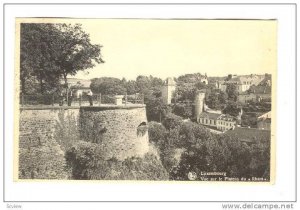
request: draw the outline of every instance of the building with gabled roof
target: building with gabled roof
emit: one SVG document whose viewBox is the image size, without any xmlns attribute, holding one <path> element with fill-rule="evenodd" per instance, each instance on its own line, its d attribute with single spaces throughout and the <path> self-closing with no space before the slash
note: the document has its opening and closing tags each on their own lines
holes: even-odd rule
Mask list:
<svg viewBox="0 0 300 210">
<path fill-rule="evenodd" d="M 261 130 L 271 130 L 271 113 L 272 115 L 271 111 L 268 112 L 263 114 L 257 117 L 257 128 Z"/>
<path fill-rule="evenodd" d="M 251 86 L 248 90 L 243 92 L 238 95 L 238 101 L 243 104 L 245 104 L 252 101 L 253 102 L 262 102 L 260 101 L 270 102 L 271 100 L 272 92 L 271 81 L 269 77 L 267 78 L 266 78 L 257 85 L 255 85 Z"/>
<path fill-rule="evenodd" d="M 202 125 L 214 128 L 221 131 L 226 131 L 232 129 L 234 129 L 236 126 L 236 120 L 234 117 L 227 114 L 212 113 L 206 112 L 202 112 L 197 120 L 198 123 Z"/>
<path fill-rule="evenodd" d="M 237 91 L 240 93 L 244 92 L 250 89 L 250 87 L 254 85 L 255 86 L 259 84 L 265 79 L 266 75 L 255 75 L 257 74 L 243 75 L 240 76 L 229 74 L 227 78 L 223 81 L 219 81 L 219 84 L 216 86 L 224 92 L 226 91 L 227 87 L 227 85 L 232 84 L 236 85 L 237 87 Z"/>
<path fill-rule="evenodd" d="M 91 92 L 90 86 L 91 84 L 91 80 L 82 79 L 74 78 L 67 78 L 68 87 L 78 99 L 80 97 L 84 94 L 88 94 L 86 93 Z M 61 80 L 61 84 L 64 84 L 64 80 Z"/>
</svg>

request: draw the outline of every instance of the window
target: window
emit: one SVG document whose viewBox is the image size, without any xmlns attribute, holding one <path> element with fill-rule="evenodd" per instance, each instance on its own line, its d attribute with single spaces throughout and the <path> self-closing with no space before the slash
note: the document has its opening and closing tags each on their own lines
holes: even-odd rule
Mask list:
<svg viewBox="0 0 300 210">
<path fill-rule="evenodd" d="M 146 122 L 142 122 L 137 128 L 137 137 L 141 137 L 145 135 L 147 133 L 148 129 Z"/>
</svg>

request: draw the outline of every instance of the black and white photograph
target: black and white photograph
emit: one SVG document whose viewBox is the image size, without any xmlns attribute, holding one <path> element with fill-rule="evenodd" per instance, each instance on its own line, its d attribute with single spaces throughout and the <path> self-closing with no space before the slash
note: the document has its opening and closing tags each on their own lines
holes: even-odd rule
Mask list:
<svg viewBox="0 0 300 210">
<path fill-rule="evenodd" d="M 271 20 L 136 19 L 112 19 L 16 18 L 16 44 L 19 48 L 16 54 L 16 86 L 15 99 L 18 107 L 16 116 L 18 127 L 15 138 L 17 142 L 16 181 L 37 180 L 107 180 L 223 182 L 263 182 L 272 183 L 274 176 L 274 154 L 272 148 L 276 136 L 273 125 L 275 116 L 276 58 L 277 20 Z"/>
<path fill-rule="evenodd" d="M 36 1 L 0 0 L 2 4 L 1 27 L 0 62 L 3 66 L 0 89 L 3 98 L 0 102 L 2 123 L 0 129 L 3 139 L 0 145 L 2 168 L 1 209 L 28 209 L 32 210 L 73 209 L 124 209 L 137 210 L 170 209 L 174 210 L 191 209 L 297 209 L 298 199 L 299 156 L 297 152 L 300 146 L 297 133 L 300 128 L 297 122 L 299 115 L 297 111 L 299 94 L 297 82 L 300 76 L 297 72 L 298 25 L 297 2 L 261 1 L 204 2 L 200 0 L 183 1 L 105 1 L 99 0 Z"/>
</svg>

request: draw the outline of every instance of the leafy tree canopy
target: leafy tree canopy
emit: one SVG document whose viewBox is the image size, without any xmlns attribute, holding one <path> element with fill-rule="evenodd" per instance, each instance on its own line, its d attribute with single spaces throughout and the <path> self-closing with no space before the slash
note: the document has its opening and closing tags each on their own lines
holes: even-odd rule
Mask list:
<svg viewBox="0 0 300 210">
<path fill-rule="evenodd" d="M 21 87 L 22 92 L 26 93 L 27 90 L 26 81 L 34 84 L 37 80 L 40 84 L 40 91 L 42 94 L 45 90 L 45 86 L 53 87 L 58 84 L 62 77 L 67 85 L 67 75 L 75 75 L 78 71 L 90 69 L 98 63 L 103 63 L 103 61 L 100 52 L 101 46 L 96 44 L 92 44 L 89 36 L 90 35 L 83 31 L 81 24 L 47 24 L 25 23 L 21 25 L 21 38 L 20 65 Z"/>
<path fill-rule="evenodd" d="M 207 88 L 207 85 L 202 82 L 201 83 L 201 78 L 204 76 L 199 73 L 194 73 L 196 74 L 187 74 L 179 76 L 176 81 L 177 83 L 176 90 L 176 94 L 177 100 L 181 101 L 184 100 L 189 100 L 193 101 L 196 91 L 199 90 Z"/>
<path fill-rule="evenodd" d="M 90 85 L 92 92 L 104 94 L 108 95 L 125 94 L 126 94 L 126 87 L 122 82 L 120 79 L 111 77 L 104 77 L 100 78 L 92 79 L 91 86 Z"/>
<path fill-rule="evenodd" d="M 226 92 L 228 96 L 228 100 L 230 100 L 236 102 L 238 97 L 238 95 L 237 86 L 234 84 L 228 84 L 226 90 Z"/>
</svg>

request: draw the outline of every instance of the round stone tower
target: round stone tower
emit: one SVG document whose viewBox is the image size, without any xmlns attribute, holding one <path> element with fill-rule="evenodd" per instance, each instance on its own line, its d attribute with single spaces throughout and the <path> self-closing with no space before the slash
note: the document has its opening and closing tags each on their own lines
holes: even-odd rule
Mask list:
<svg viewBox="0 0 300 210">
<path fill-rule="evenodd" d="M 199 119 L 199 115 L 203 112 L 204 106 L 205 93 L 201 91 L 200 91 L 196 93 L 195 98 L 195 118 L 197 119 L 197 123 Z"/>
<path fill-rule="evenodd" d="M 123 160 L 129 157 L 138 156 L 136 157 L 141 157 L 149 151 L 149 146 L 146 111 L 145 105 L 139 104 L 131 104 L 126 106 L 122 105 L 111 105 L 95 107 L 80 107 L 80 127 L 81 139 L 88 142 L 97 143 L 101 149 L 102 156 L 106 159 L 116 158 L 119 160 Z"/>
</svg>

